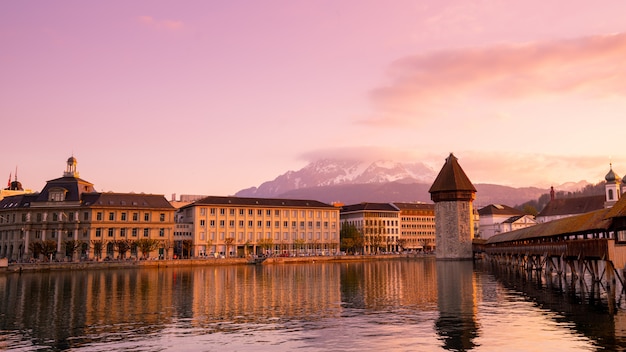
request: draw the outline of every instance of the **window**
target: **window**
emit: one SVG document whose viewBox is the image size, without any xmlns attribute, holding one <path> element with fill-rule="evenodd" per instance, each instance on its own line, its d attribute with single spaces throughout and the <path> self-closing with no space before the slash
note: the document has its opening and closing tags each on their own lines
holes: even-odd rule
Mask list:
<svg viewBox="0 0 626 352">
<path fill-rule="evenodd" d="M 89 212 L 84 212 L 83 216 L 83 220 L 86 221 L 90 220 L 89 219 Z"/>
<path fill-rule="evenodd" d="M 57 213 L 53 213 L 52 216 L 53 214 L 52 219 L 52 221 L 59 221 L 59 217 Z"/>
<path fill-rule="evenodd" d="M 239 209 L 239 215 L 244 215 L 244 209 Z"/>
<path fill-rule="evenodd" d="M 127 214 L 126 212 L 122 212 L 121 215 L 121 221 L 127 221 Z"/>
<path fill-rule="evenodd" d="M 114 221 L 115 219 L 115 213 L 113 212 L 109 212 L 109 218 L 108 216 L 109 221 Z"/>
<path fill-rule="evenodd" d="M 220 220 L 220 224 L 219 222 L 221 228 L 225 227 L 225 221 L 224 220 Z"/>
<path fill-rule="evenodd" d="M 237 226 L 242 227 L 244 226 L 244 220 L 239 220 L 239 225 Z"/>
<path fill-rule="evenodd" d="M 225 215 L 225 208 L 220 208 L 220 215 Z"/>
<path fill-rule="evenodd" d="M 280 216 L 280 210 L 275 210 L 274 215 L 276 216 Z"/>
<path fill-rule="evenodd" d="M 257 215 L 260 216 L 262 216 L 262 210 L 260 209 L 257 210 Z"/>
<path fill-rule="evenodd" d="M 266 221 L 266 227 L 269 227 L 267 228 L 271 227 L 271 221 Z"/>
<path fill-rule="evenodd" d="M 260 220 L 258 221 L 257 222 L 257 227 L 262 227 L 262 221 Z"/>
<path fill-rule="evenodd" d="M 103 213 L 101 212 L 97 212 L 96 214 L 96 218 L 98 221 L 102 221 L 103 219 Z"/>
<path fill-rule="evenodd" d="M 275 228 L 280 228 L 280 221 L 275 221 L 275 226 L 274 224 Z"/>
<path fill-rule="evenodd" d="M 206 215 L 206 208 L 200 208 L 200 215 L 202 216 Z"/>
<path fill-rule="evenodd" d="M 137 228 L 133 228 L 131 234 L 132 232 L 132 237 L 137 237 L 138 235 L 138 230 Z"/>
<path fill-rule="evenodd" d="M 147 228 L 146 227 L 143 231 L 143 237 L 149 237 L 149 229 Z"/>
<path fill-rule="evenodd" d="M 248 222 L 248 227 L 253 227 L 253 222 L 254 221 L 250 220 Z"/>
<path fill-rule="evenodd" d="M 271 210 L 267 209 L 266 212 L 266 216 L 271 216 Z"/>
<path fill-rule="evenodd" d="M 150 213 L 146 212 L 145 214 L 144 212 L 144 221 L 149 222 L 150 220 Z"/>
<path fill-rule="evenodd" d="M 210 220 L 210 227 L 213 228 L 215 227 L 215 220 Z"/>
<path fill-rule="evenodd" d="M 235 209 L 229 209 L 229 215 L 234 216 L 235 214 Z"/>
<path fill-rule="evenodd" d="M 126 230 L 127 229 L 124 228 L 120 229 L 120 237 L 126 237 Z"/>
<path fill-rule="evenodd" d="M 165 231 L 165 229 L 164 228 L 160 228 L 159 231 L 159 237 L 164 237 Z"/>
<path fill-rule="evenodd" d="M 252 216 L 253 214 L 253 209 L 248 209 L 248 215 Z"/>
<path fill-rule="evenodd" d="M 210 208 L 210 213 L 211 215 L 215 215 L 216 213 L 216 209 L 214 208 Z"/>
<path fill-rule="evenodd" d="M 229 227 L 234 227 L 235 225 L 235 220 L 229 220 Z"/>
<path fill-rule="evenodd" d="M 138 213 L 136 212 L 135 211 L 132 215 L 132 221 L 136 221 L 134 222 L 138 221 Z"/>
<path fill-rule="evenodd" d="M 101 237 L 102 233 L 102 229 L 101 228 L 97 228 L 95 231 L 95 237 Z"/>
<path fill-rule="evenodd" d="M 164 222 L 165 220 L 165 213 L 160 213 L 160 222 Z"/>
<path fill-rule="evenodd" d="M 114 237 L 114 230 L 113 228 L 109 228 L 108 231 L 108 237 Z"/>
<path fill-rule="evenodd" d="M 200 227 L 205 227 L 205 220 L 203 219 L 201 220 L 200 221 Z"/>
</svg>

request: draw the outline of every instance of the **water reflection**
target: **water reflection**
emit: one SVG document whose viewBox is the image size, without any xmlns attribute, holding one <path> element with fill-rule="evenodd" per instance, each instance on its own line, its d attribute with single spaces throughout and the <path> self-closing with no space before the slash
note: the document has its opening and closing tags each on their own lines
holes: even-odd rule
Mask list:
<svg viewBox="0 0 626 352">
<path fill-rule="evenodd" d="M 437 261 L 437 281 L 439 317 L 436 323 L 436 328 L 442 339 L 446 350 L 459 351 L 465 351 L 470 350 L 476 346 L 474 341 L 478 334 L 478 326 L 476 322 L 476 312 L 477 306 L 473 270 L 473 261 Z"/>
<path fill-rule="evenodd" d="M 0 350 L 27 351 L 41 348 L 49 350 L 98 351 L 126 350 L 139 351 L 191 350 L 196 351 L 256 351 L 270 348 L 274 351 L 307 351 L 450 350 L 454 351 L 481 350 L 529 350 L 529 340 L 543 338 L 542 346 L 551 346 L 545 339 L 557 346 L 574 350 L 588 350 L 598 347 L 609 349 L 624 342 L 624 311 L 618 306 L 616 315 L 593 304 L 556 297 L 543 301 L 533 298 L 546 296 L 547 284 L 510 278 L 472 266 L 472 262 L 440 262 L 424 259 L 369 262 L 327 263 L 257 266 L 236 266 L 36 273 L 0 275 Z"/>
</svg>

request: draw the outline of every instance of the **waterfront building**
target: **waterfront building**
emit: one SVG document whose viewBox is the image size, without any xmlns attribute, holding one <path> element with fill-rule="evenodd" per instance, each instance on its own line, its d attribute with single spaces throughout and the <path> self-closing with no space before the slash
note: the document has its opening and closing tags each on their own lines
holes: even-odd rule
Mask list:
<svg viewBox="0 0 626 352">
<path fill-rule="evenodd" d="M 389 252 L 399 251 L 401 249 L 400 232 L 400 209 L 391 203 L 371 203 L 365 202 L 351 205 L 346 205 L 341 208 L 341 223 L 355 226 L 364 239 L 364 253 L 369 254 L 374 254 L 380 251 Z"/>
<path fill-rule="evenodd" d="M 537 223 L 534 218 L 517 209 L 501 204 L 491 204 L 478 210 L 479 216 L 479 228 L 480 238 L 487 239 L 497 234 L 525 227 L 534 225 Z"/>
<path fill-rule="evenodd" d="M 5 197 L 16 195 L 32 193 L 32 190 L 28 189 L 24 189 L 21 183 L 17 179 L 17 171 L 16 171 L 13 182 L 10 174 L 6 189 L 0 189 L 0 201 Z"/>
<path fill-rule="evenodd" d="M 12 260 L 41 260 L 115 259 L 143 256 L 145 250 L 147 256 L 170 257 L 172 252 L 175 210 L 162 195 L 128 193 L 96 192 L 92 183 L 80 178 L 77 169 L 77 160 L 72 156 L 67 161 L 67 167 L 62 177 L 48 181 L 41 192 L 10 196 L 0 200 L 0 257 L 6 257 Z M 142 246 L 151 242 L 150 246 Z"/>
<path fill-rule="evenodd" d="M 400 234 L 399 239 L 402 248 L 407 250 L 432 251 L 435 249 L 435 205 L 431 203 L 402 203 L 396 202 L 392 204 L 400 210 Z"/>
<path fill-rule="evenodd" d="M 474 235 L 474 219 L 473 202 L 475 198 L 476 189 L 471 182 L 459 164 L 457 159 L 451 152 L 439 173 L 429 190 L 432 199 L 435 204 L 436 254 L 437 259 L 452 260 L 473 259 L 472 242 Z"/>
<path fill-rule="evenodd" d="M 626 188 L 622 183 L 626 181 L 621 179 L 613 170 L 611 163 L 610 169 L 605 178 L 605 194 L 580 197 L 564 198 L 557 198 L 554 187 L 551 187 L 550 194 L 550 200 L 546 206 L 537 214 L 536 219 L 538 223 L 542 223 L 582 214 L 606 208 L 610 208 L 620 199 L 623 192 Z"/>
<path fill-rule="evenodd" d="M 219 256 L 242 257 L 254 254 L 294 255 L 309 254 L 323 255 L 334 254 L 339 251 L 339 208 L 315 200 L 302 200 L 236 197 L 224 196 L 208 196 L 180 208 L 177 213 L 175 237 L 188 245 L 193 256 Z"/>
</svg>

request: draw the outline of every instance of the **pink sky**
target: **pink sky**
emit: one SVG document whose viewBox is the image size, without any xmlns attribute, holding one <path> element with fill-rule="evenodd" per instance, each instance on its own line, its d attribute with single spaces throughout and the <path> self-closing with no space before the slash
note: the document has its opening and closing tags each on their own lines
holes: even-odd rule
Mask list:
<svg viewBox="0 0 626 352">
<path fill-rule="evenodd" d="M 621 0 L 597 2 L 581 1 L 340 1 L 58 1 L 44 2 L 6 1 L 0 4 L 0 108 L 4 151 L 0 157 L 0 170 L 8 178 L 18 167 L 18 178 L 26 188 L 39 191 L 47 181 L 61 176 L 68 156 L 76 156 L 81 177 L 95 184 L 97 191 L 193 194 L 228 195 L 271 179 L 287 171 L 300 169 L 313 159 L 339 157 L 423 161 L 438 171 L 449 153 L 453 151 L 472 182 L 547 187 L 569 181 L 599 182 L 608 171 L 610 161 L 618 175 L 626 174 L 626 145 L 621 138 L 626 130 L 626 2 Z"/>
</svg>

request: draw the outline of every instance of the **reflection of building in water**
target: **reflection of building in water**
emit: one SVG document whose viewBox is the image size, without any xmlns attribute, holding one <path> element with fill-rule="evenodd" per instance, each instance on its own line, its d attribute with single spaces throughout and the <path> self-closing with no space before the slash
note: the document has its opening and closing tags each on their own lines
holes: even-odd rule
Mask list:
<svg viewBox="0 0 626 352">
<path fill-rule="evenodd" d="M 191 295 L 193 301 L 191 314 L 196 317 L 206 317 L 206 320 L 194 319 L 195 324 L 209 324 L 226 320 L 242 322 L 251 322 L 266 323 L 266 319 L 286 317 L 293 319 L 315 320 L 321 318 L 337 317 L 341 314 L 336 302 L 340 302 L 339 286 L 339 267 L 333 264 L 299 265 L 292 265 L 208 267 L 204 270 L 177 271 L 177 276 L 182 274 L 190 276 L 188 292 L 193 291 Z"/>
<path fill-rule="evenodd" d="M 473 349 L 476 345 L 474 341 L 478 336 L 479 330 L 476 322 L 477 306 L 475 285 L 473 271 L 473 263 L 468 261 L 437 261 L 436 265 L 437 271 L 437 284 L 439 316 L 435 327 L 443 342 L 445 350 L 464 351 Z"/>
<path fill-rule="evenodd" d="M 379 306 L 384 309 L 389 308 L 389 302 L 396 302 L 399 306 L 409 309 L 418 309 L 422 311 L 434 310 L 437 297 L 437 290 L 434 279 L 435 271 L 434 260 L 426 259 L 421 266 L 413 263 L 404 261 L 381 261 L 376 265 L 360 262 L 354 262 L 346 263 L 341 266 L 341 301 L 349 307 L 375 309 Z"/>
</svg>

